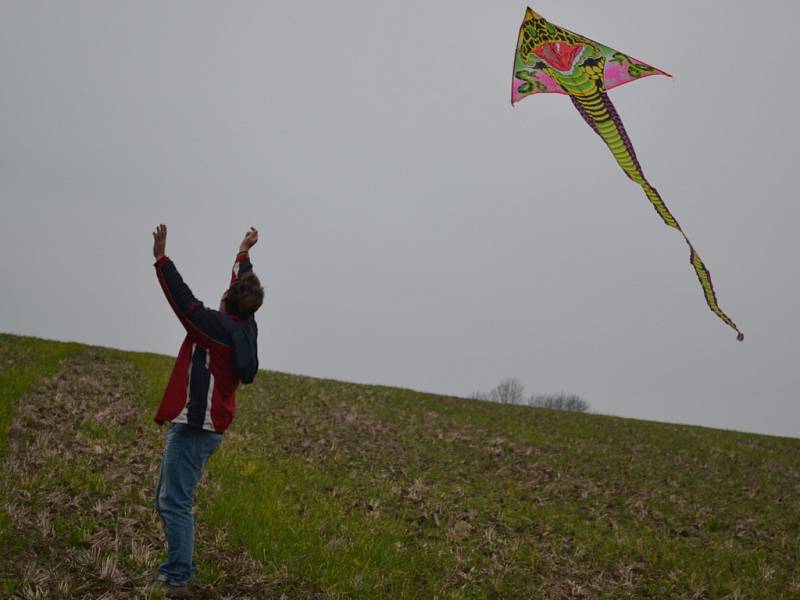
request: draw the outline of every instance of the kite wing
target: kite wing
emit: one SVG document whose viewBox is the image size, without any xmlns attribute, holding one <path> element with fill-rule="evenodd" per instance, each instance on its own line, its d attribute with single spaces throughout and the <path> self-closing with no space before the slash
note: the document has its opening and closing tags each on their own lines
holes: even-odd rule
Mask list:
<svg viewBox="0 0 800 600">
<path fill-rule="evenodd" d="M 512 104 L 531 94 L 540 93 L 558 93 L 568 95 L 583 118 L 604 141 L 627 176 L 642 187 L 646 195 L 665 224 L 680 231 L 690 250 L 690 262 L 700 282 L 708 306 L 720 319 L 735 330 L 739 341 L 743 341 L 743 335 L 734 323 L 719 307 L 709 271 L 656 190 L 646 179 L 622 122 L 606 91 L 612 88 L 650 75 L 669 74 L 620 52 L 549 22 L 536 12 L 528 8 L 521 26 L 517 43 L 512 84 Z"/>
<path fill-rule="evenodd" d="M 578 60 L 581 54 L 587 55 L 585 48 L 593 48 L 595 67 L 599 63 L 598 59 L 602 56 L 603 90 L 609 90 L 629 82 L 653 75 L 672 76 L 668 73 L 595 41 L 550 23 L 528 7 L 518 38 L 512 85 L 512 105 L 529 95 L 537 93 L 557 93 L 569 95 L 567 91 L 551 77 L 547 70 L 550 65 L 546 59 L 569 63 L 570 68 L 573 60 Z M 565 41 L 553 44 L 552 48 L 539 42 L 548 36 L 541 34 L 561 35 Z"/>
</svg>

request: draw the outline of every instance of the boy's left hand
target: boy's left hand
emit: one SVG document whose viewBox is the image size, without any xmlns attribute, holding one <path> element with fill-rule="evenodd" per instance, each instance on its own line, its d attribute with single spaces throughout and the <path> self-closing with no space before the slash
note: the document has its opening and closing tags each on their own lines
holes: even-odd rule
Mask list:
<svg viewBox="0 0 800 600">
<path fill-rule="evenodd" d="M 256 244 L 258 240 L 258 232 L 256 228 L 250 226 L 250 229 L 245 235 L 240 245 L 239 252 L 248 252 L 252 246 Z"/>
</svg>

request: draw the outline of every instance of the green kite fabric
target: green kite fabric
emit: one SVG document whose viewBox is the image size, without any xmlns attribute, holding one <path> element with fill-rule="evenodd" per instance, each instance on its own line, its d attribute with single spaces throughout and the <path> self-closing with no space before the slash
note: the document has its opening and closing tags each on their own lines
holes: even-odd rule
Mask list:
<svg viewBox="0 0 800 600">
<path fill-rule="evenodd" d="M 583 118 L 604 141 L 627 176 L 641 187 L 659 215 L 666 224 L 680 232 L 690 249 L 690 262 L 696 273 L 709 307 L 718 317 L 737 332 L 737 340 L 742 341 L 744 337 L 735 324 L 719 307 L 709 271 L 656 190 L 646 179 L 622 122 L 606 91 L 623 84 L 655 74 L 671 75 L 620 52 L 551 23 L 528 7 L 521 26 L 516 48 L 512 92 L 512 105 L 527 96 L 538 93 L 558 93 L 568 95 Z"/>
</svg>

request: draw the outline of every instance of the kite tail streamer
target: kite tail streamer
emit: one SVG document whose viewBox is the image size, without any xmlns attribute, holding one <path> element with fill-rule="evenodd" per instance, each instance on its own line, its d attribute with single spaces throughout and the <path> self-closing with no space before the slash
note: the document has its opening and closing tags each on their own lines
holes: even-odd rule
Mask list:
<svg viewBox="0 0 800 600">
<path fill-rule="evenodd" d="M 725 323 L 736 331 L 738 341 L 743 341 L 743 334 L 734 323 L 722 310 L 718 304 L 710 273 L 691 243 L 655 188 L 647 181 L 623 124 L 612 102 L 605 92 L 596 90 L 588 94 L 570 94 L 573 103 L 584 119 L 604 141 L 627 176 L 642 187 L 646 195 L 665 224 L 680 231 L 690 250 L 690 263 L 694 269 L 699 281 L 709 308 Z"/>
</svg>

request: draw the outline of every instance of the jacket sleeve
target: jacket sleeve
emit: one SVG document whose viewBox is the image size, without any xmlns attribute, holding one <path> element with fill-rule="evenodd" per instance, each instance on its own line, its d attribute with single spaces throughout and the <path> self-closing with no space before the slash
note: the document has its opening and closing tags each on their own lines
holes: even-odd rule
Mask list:
<svg viewBox="0 0 800 600">
<path fill-rule="evenodd" d="M 247 251 L 239 253 L 236 257 L 232 270 L 231 277 L 231 284 L 243 275 L 249 272 L 252 272 L 253 268 Z"/>
<path fill-rule="evenodd" d="M 177 316 L 189 334 L 197 337 L 199 342 L 210 340 L 224 343 L 224 330 L 219 321 L 219 313 L 206 308 L 201 301 L 196 298 L 189 287 L 183 280 L 175 265 L 168 257 L 164 256 L 154 264 L 159 282 L 166 297 Z"/>
</svg>

